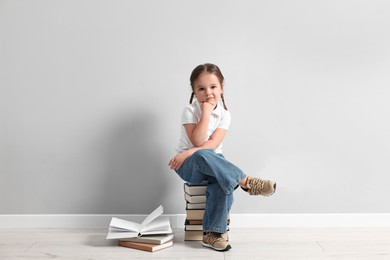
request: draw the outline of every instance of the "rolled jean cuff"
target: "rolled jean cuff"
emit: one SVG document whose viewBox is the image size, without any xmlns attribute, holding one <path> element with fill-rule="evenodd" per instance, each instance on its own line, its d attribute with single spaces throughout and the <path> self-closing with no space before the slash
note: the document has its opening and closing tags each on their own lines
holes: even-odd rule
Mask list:
<svg viewBox="0 0 390 260">
<path fill-rule="evenodd" d="M 226 195 L 232 194 L 239 186 L 239 183 L 244 179 L 247 177 L 244 173 L 241 173 L 237 178 L 234 183 L 233 181 L 228 187 L 221 187 L 224 191 Z"/>
<path fill-rule="evenodd" d="M 221 187 L 224 191 L 226 195 L 230 195 L 231 194 L 236 190 L 239 185 L 239 182 L 242 180 L 238 181 L 232 184 L 228 187 Z"/>
<path fill-rule="evenodd" d="M 203 232 L 211 232 L 220 233 L 222 234 L 227 232 L 228 230 L 229 229 L 217 228 L 208 228 L 207 230 L 203 230 Z"/>
</svg>

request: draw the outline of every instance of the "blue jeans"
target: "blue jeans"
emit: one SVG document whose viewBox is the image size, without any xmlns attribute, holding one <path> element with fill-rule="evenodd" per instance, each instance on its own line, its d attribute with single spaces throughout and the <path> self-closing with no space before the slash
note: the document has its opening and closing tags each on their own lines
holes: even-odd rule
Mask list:
<svg viewBox="0 0 390 260">
<path fill-rule="evenodd" d="M 199 183 L 205 180 L 208 181 L 206 192 L 206 206 L 202 224 L 204 232 L 212 232 L 225 233 L 228 227 L 227 224 L 229 214 L 233 201 L 233 192 L 238 186 L 240 181 L 244 179 L 247 176 L 236 166 L 227 161 L 222 154 L 215 153 L 214 150 L 208 149 L 200 149 L 191 156 L 187 158 L 180 168 L 176 171 L 178 174 L 184 181 L 192 183 Z"/>
</svg>

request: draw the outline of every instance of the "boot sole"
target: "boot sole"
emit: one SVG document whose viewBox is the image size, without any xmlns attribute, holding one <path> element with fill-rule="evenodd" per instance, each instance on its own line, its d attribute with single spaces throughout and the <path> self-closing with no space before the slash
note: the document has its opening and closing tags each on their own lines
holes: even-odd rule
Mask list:
<svg viewBox="0 0 390 260">
<path fill-rule="evenodd" d="M 203 242 L 202 241 L 202 246 L 205 247 L 221 252 L 227 251 L 231 249 L 231 246 L 229 245 L 225 248 L 222 249 L 216 248 L 209 244 L 207 244 Z"/>
<path fill-rule="evenodd" d="M 275 193 L 276 189 L 276 183 L 274 183 L 273 187 L 274 189 L 272 193 L 268 194 L 258 194 L 266 197 L 273 195 Z M 240 188 L 246 192 L 248 192 L 248 189 L 244 189 L 243 187 Z"/>
<path fill-rule="evenodd" d="M 273 192 L 267 195 L 262 195 L 267 197 L 273 195 L 275 193 L 276 189 L 276 183 L 274 183 L 273 188 L 274 188 Z"/>
</svg>

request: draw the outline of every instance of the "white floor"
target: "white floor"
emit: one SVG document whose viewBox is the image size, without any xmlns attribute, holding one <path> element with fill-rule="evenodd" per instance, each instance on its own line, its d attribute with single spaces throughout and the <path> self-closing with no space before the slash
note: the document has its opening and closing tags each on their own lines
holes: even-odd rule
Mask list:
<svg viewBox="0 0 390 260">
<path fill-rule="evenodd" d="M 116 246 L 114 241 L 105 241 L 106 229 L 0 229 L 0 260 L 17 259 L 144 259 L 221 259 L 227 260 L 232 259 L 279 259 L 283 260 L 294 259 L 300 260 L 335 259 L 367 260 L 390 259 L 390 228 L 317 229 L 255 228 L 257 229 L 235 229 L 230 231 L 230 242 L 233 248 L 229 251 L 222 253 L 201 247 L 200 242 L 183 242 L 183 229 L 175 229 L 175 243 L 173 247 L 158 252 L 152 253 Z"/>
</svg>

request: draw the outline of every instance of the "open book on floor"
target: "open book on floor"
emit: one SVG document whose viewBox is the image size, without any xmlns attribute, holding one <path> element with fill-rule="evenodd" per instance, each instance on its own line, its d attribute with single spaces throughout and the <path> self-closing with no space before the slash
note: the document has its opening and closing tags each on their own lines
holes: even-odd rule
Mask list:
<svg viewBox="0 0 390 260">
<path fill-rule="evenodd" d="M 163 244 L 174 239 L 174 234 L 165 234 L 163 235 L 148 235 L 137 237 L 129 238 L 125 238 L 119 239 L 119 241 L 128 242 L 144 243 L 149 244 Z"/>
<path fill-rule="evenodd" d="M 163 212 L 163 208 L 161 204 L 160 206 L 151 213 L 145 218 L 141 224 L 113 217 L 110 223 L 109 227 L 109 231 L 107 235 L 106 239 L 118 239 L 136 237 L 143 235 L 147 235 L 168 234 L 172 233 L 172 229 L 170 224 L 169 217 L 161 216 Z"/>
</svg>

